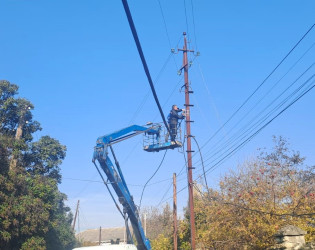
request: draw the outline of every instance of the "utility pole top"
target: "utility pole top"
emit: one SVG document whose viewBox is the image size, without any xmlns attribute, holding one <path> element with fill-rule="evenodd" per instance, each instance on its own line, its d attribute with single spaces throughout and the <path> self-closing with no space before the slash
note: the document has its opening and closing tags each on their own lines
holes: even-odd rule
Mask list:
<svg viewBox="0 0 315 250">
<path fill-rule="evenodd" d="M 183 32 L 184 37 L 186 34 L 186 32 Z"/>
</svg>

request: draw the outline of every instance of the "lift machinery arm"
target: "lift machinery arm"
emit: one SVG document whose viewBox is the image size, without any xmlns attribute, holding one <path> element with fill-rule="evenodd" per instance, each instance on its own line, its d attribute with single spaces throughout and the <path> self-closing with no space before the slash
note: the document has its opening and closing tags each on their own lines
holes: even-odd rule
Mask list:
<svg viewBox="0 0 315 250">
<path fill-rule="evenodd" d="M 123 205 L 124 213 L 127 214 L 130 220 L 137 243 L 138 249 L 143 250 L 152 249 L 149 241 L 146 237 L 140 220 L 138 210 L 135 204 L 127 186 L 120 168 L 118 163 L 115 167 L 108 156 L 108 148 L 113 144 L 132 137 L 142 133 L 147 133 L 153 135 L 159 136 L 159 130 L 155 129 L 155 127 L 146 127 L 135 125 L 133 125 L 128 127 L 107 135 L 99 137 L 97 140 L 97 143 L 94 150 L 93 159 L 93 163 L 97 160 L 102 169 L 105 173 L 107 175 L 108 179 L 116 193 L 119 199 L 119 202 Z"/>
</svg>

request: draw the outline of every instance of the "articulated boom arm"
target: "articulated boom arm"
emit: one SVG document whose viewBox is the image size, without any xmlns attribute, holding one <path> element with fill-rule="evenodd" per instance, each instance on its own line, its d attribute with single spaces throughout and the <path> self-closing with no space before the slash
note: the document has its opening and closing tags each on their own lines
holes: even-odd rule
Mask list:
<svg viewBox="0 0 315 250">
<path fill-rule="evenodd" d="M 138 245 L 138 249 L 142 250 L 152 249 L 149 240 L 145 236 L 139 216 L 137 208 L 129 191 L 120 168 L 118 163 L 117 165 L 117 171 L 113 164 L 108 156 L 108 147 L 112 144 L 116 143 L 142 133 L 147 133 L 159 136 L 159 130 L 157 130 L 153 127 L 146 127 L 135 125 L 133 125 L 115 132 L 98 138 L 93 157 L 93 162 L 98 161 L 101 167 L 106 174 L 113 188 L 118 196 L 119 201 L 122 205 L 124 209 L 124 213 L 128 214 Z"/>
<path fill-rule="evenodd" d="M 142 133 L 147 133 L 152 135 L 156 135 L 159 137 L 160 132 L 159 131 L 156 127 L 152 126 L 148 128 L 148 127 L 141 126 L 137 125 L 133 125 L 117 131 L 107 135 L 99 137 L 97 140 L 97 145 L 102 144 L 107 146 L 108 145 L 114 144 L 132 137 Z"/>
</svg>

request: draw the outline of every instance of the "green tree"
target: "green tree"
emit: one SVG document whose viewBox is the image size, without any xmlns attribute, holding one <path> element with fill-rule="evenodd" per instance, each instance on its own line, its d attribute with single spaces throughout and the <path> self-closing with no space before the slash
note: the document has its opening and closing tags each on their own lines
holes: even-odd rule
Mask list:
<svg viewBox="0 0 315 250">
<path fill-rule="evenodd" d="M 143 217 L 144 214 L 146 214 L 147 236 L 150 240 L 153 249 L 170 249 L 172 245 L 173 220 L 172 213 L 170 206 L 167 203 L 161 210 L 155 207 L 144 208 L 141 212 Z"/>
<path fill-rule="evenodd" d="M 23 122 L 22 126 L 23 132 L 22 138 L 27 142 L 32 141 L 33 139 L 32 133 L 42 129 L 37 121 L 33 121 L 33 116 L 31 111 L 34 107 L 32 103 L 26 99 L 22 98 L 14 98 L 18 93 L 18 86 L 7 81 L 2 80 L 0 83 L 0 131 L 2 135 L 6 135 L 14 137 L 16 135 L 16 131 L 20 123 Z"/>
<path fill-rule="evenodd" d="M 271 152 L 262 152 L 258 158 L 244 163 L 237 171 L 232 171 L 221 180 L 219 190 L 209 190 L 205 192 L 200 191 L 201 195 L 196 195 L 195 202 L 197 233 L 197 241 L 201 247 L 212 247 L 218 249 L 241 249 L 245 246 L 250 249 L 266 249 L 273 244 L 273 234 L 284 225 L 292 224 L 307 231 L 306 240 L 310 241 L 315 239 L 314 217 L 315 205 L 315 190 L 314 167 L 310 168 L 303 166 L 304 158 L 297 152 L 289 150 L 287 142 L 281 137 L 275 139 L 275 146 Z"/>
<path fill-rule="evenodd" d="M 61 181 L 61 177 L 59 165 L 61 164 L 64 159 L 66 155 L 66 147 L 60 144 L 59 141 L 48 136 L 42 136 L 39 141 L 31 143 L 28 151 L 24 153 L 23 161 L 26 167 L 26 170 L 33 175 L 39 174 L 40 175 L 49 177 L 55 179 L 59 184 Z"/>
<path fill-rule="evenodd" d="M 59 192 L 57 184 L 61 182 L 60 165 L 66 154 L 66 147 L 59 143 L 59 141 L 48 136 L 44 136 L 34 143 L 32 134 L 41 129 L 40 125 L 37 121 L 33 121 L 32 113 L 33 105 L 28 100 L 21 98 L 15 98 L 19 87 L 7 81 L 0 81 L 0 247 L 6 249 L 72 249 L 76 241 L 71 227 L 72 215 L 69 208 L 64 205 L 65 195 Z"/>
</svg>

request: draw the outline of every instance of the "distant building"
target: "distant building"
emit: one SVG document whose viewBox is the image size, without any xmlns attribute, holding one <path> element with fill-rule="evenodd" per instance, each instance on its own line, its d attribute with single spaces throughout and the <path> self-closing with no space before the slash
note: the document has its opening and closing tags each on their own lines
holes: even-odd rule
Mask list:
<svg viewBox="0 0 315 250">
<path fill-rule="evenodd" d="M 115 243 L 119 238 L 120 242 L 125 242 L 125 228 L 123 227 L 116 228 L 102 228 L 101 231 L 101 242 L 105 243 L 108 242 L 114 241 Z M 100 229 L 90 229 L 84 231 L 77 234 L 76 233 L 76 237 L 79 241 L 84 242 L 98 243 L 99 241 Z"/>
</svg>

